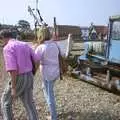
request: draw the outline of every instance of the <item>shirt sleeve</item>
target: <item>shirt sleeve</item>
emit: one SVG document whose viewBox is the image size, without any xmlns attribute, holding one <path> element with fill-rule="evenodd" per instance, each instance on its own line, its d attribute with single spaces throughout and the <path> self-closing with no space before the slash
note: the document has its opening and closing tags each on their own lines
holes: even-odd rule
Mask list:
<svg viewBox="0 0 120 120">
<path fill-rule="evenodd" d="M 43 50 L 42 44 L 41 46 L 38 46 L 35 51 L 35 55 L 36 55 L 39 61 L 42 60 L 44 51 Z"/>
<path fill-rule="evenodd" d="M 3 52 L 5 63 L 6 71 L 17 70 L 17 63 L 15 53 L 13 49 L 4 49 Z"/>
<path fill-rule="evenodd" d="M 32 58 L 36 63 L 39 59 L 35 53 L 35 52 L 30 46 L 30 54 Z"/>
</svg>

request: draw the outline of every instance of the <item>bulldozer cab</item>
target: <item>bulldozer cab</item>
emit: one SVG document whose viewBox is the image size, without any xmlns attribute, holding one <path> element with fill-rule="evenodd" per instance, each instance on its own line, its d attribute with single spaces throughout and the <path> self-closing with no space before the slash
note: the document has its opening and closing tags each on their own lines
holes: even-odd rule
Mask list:
<svg viewBox="0 0 120 120">
<path fill-rule="evenodd" d="M 107 47 L 108 47 L 106 52 L 107 54 L 106 53 L 106 58 L 111 62 L 115 63 L 120 64 L 120 53 L 119 55 L 120 47 L 120 16 L 112 16 L 111 18 L 110 16 L 109 23 L 109 32 L 108 39 L 108 43 Z"/>
</svg>

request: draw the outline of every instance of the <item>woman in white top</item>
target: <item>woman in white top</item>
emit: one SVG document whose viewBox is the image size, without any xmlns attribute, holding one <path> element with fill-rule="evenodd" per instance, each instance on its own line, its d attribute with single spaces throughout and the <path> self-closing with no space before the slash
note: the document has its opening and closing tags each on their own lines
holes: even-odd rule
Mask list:
<svg viewBox="0 0 120 120">
<path fill-rule="evenodd" d="M 54 93 L 53 87 L 54 85 L 54 81 L 58 79 L 59 77 L 59 60 L 58 58 L 59 50 L 55 42 L 55 41 L 50 40 L 50 33 L 48 29 L 49 28 L 44 27 L 39 31 L 40 33 L 39 38 L 40 36 L 40 41 L 39 41 L 40 43 L 38 47 L 36 48 L 35 52 L 38 57 L 39 57 L 40 67 L 40 73 L 42 77 L 43 89 L 44 95 L 49 108 L 50 115 L 50 119 L 53 120 L 57 120 L 57 116 L 56 109 Z"/>
</svg>

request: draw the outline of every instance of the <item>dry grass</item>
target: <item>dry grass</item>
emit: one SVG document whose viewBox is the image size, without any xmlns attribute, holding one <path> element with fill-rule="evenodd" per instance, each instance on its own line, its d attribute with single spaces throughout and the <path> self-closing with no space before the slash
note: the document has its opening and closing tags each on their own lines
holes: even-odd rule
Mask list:
<svg viewBox="0 0 120 120">
<path fill-rule="evenodd" d="M 3 83 L 5 74 L 4 68 L 3 59 L 2 52 L 2 48 L 0 46 L 0 97 L 1 99 L 1 95 L 3 91 L 3 84 L 4 82 Z M 1 110 L 0 113 L 0 120 L 2 120 L 1 114 Z M 0 104 L 0 106 L 1 106 L 1 105 Z"/>
<path fill-rule="evenodd" d="M 0 91 L 2 87 L 2 85 L 6 76 L 4 65 L 3 59 L 2 48 L 0 46 Z"/>
</svg>

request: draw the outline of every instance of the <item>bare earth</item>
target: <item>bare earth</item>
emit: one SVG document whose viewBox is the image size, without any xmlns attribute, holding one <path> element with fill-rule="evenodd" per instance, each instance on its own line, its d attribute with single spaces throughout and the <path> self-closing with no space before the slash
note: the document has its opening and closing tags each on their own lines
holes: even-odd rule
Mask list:
<svg viewBox="0 0 120 120">
<path fill-rule="evenodd" d="M 56 81 L 55 86 L 56 100 L 57 104 L 58 120 L 120 120 L 120 97 L 111 93 L 108 92 L 101 89 L 88 84 L 72 78 L 67 76 L 61 81 Z M 47 109 L 44 98 L 41 86 L 41 83 L 39 73 L 37 73 L 35 77 L 34 90 L 34 97 L 37 108 L 37 110 L 39 114 L 40 120 L 46 120 L 46 116 L 48 112 Z M 15 102 L 13 111 L 14 109 L 15 120 L 27 120 L 25 111 L 20 101 L 16 99 L 16 104 Z M 4 78 L 0 77 L 0 98 L 4 87 L 4 81 L 6 82 L 7 80 L 6 74 L 3 81 L 3 79 Z M 1 66 L 0 71 L 2 71 L 2 77 L 5 72 L 3 72 L 3 70 Z M 0 120 L 2 120 L 1 115 L 1 111 L 0 114 Z M 4 60 L 3 59 L 0 55 L 0 60 Z M 1 51 L 0 54 L 1 56 Z"/>
</svg>

